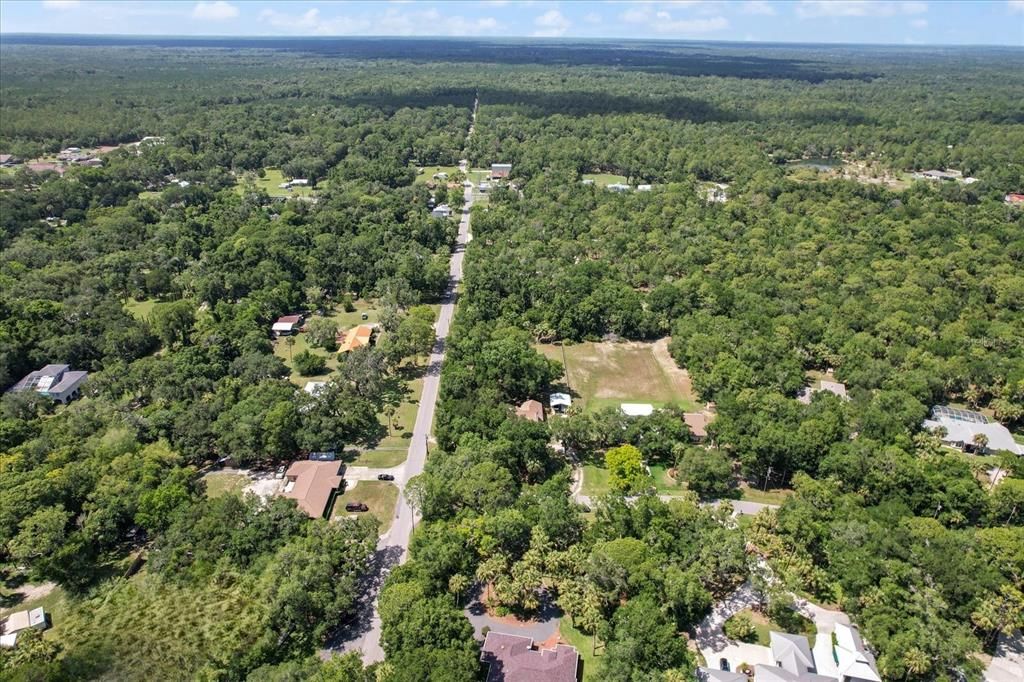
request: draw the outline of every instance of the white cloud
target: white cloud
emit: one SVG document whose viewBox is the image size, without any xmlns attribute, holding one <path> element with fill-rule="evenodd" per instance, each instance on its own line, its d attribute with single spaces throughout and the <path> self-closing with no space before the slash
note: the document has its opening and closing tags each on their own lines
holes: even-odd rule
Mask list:
<svg viewBox="0 0 1024 682">
<path fill-rule="evenodd" d="M 910 24 L 913 28 L 920 29 L 926 29 L 928 26 L 928 19 L 915 19 L 910 22 Z"/>
<path fill-rule="evenodd" d="M 1009 9 L 1011 13 L 1024 13 L 1024 0 L 1007 0 L 1008 9 Z"/>
<path fill-rule="evenodd" d="M 200 1 L 194 7 L 192 13 L 192 17 L 196 19 L 219 21 L 235 18 L 239 16 L 239 9 L 235 6 L 223 0 L 217 0 L 213 2 L 208 2 Z"/>
<path fill-rule="evenodd" d="M 43 0 L 42 4 L 44 8 L 62 10 L 74 8 L 80 6 L 80 0 Z"/>
<path fill-rule="evenodd" d="M 777 14 L 775 8 L 770 4 L 764 0 L 750 0 L 743 3 L 741 7 L 741 12 L 745 14 L 769 16 Z"/>
<path fill-rule="evenodd" d="M 699 34 L 723 30 L 729 27 L 729 22 L 725 17 L 719 16 L 708 18 L 673 20 L 667 13 L 659 12 L 658 17 L 659 21 L 651 27 L 660 34 L 684 35 Z"/>
<path fill-rule="evenodd" d="M 534 23 L 538 28 L 532 35 L 536 37 L 556 37 L 564 35 L 571 23 L 558 9 L 552 9 L 535 18 Z"/>
<path fill-rule="evenodd" d="M 912 15 L 925 13 L 929 9 L 926 2 L 897 2 L 877 0 L 801 0 L 796 7 L 796 13 L 801 18 L 834 17 L 882 17 L 900 15 Z"/>
</svg>

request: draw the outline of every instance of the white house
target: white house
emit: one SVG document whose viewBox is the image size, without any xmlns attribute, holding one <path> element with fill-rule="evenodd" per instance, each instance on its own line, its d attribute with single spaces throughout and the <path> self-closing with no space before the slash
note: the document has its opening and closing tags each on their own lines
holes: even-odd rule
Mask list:
<svg viewBox="0 0 1024 682">
<path fill-rule="evenodd" d="M 431 216 L 437 218 L 447 218 L 451 216 L 453 212 L 451 208 L 446 204 L 442 204 L 432 209 Z"/>
<path fill-rule="evenodd" d="M 775 665 L 759 664 L 754 667 L 754 679 L 758 682 L 881 682 L 874 657 L 866 648 L 857 630 L 849 625 L 837 623 L 832 637 L 819 632 L 815 642 L 813 654 L 806 636 L 775 632 L 770 632 L 770 653 Z"/>
<path fill-rule="evenodd" d="M 923 427 L 930 431 L 940 431 L 943 442 L 960 450 L 984 453 L 1004 450 L 1019 455 L 1024 455 L 1024 446 L 1016 442 L 1007 428 L 996 422 L 991 422 L 982 413 L 945 406 L 935 406 L 932 410 L 931 418 L 923 421 Z M 985 441 L 983 446 L 978 441 Z"/>
<path fill-rule="evenodd" d="M 8 392 L 17 392 L 33 390 L 60 403 L 64 404 L 81 395 L 80 388 L 89 374 L 85 371 L 72 371 L 68 365 L 58 364 L 49 364 L 39 370 L 31 372 L 10 388 Z"/>
<path fill-rule="evenodd" d="M 626 184 L 618 183 L 613 183 L 606 186 L 607 190 L 620 193 L 625 192 L 629 192 L 631 189 L 630 185 Z"/>
<path fill-rule="evenodd" d="M 327 381 L 309 381 L 304 385 L 303 391 L 308 394 L 315 397 L 319 395 L 323 391 L 327 384 Z"/>
<path fill-rule="evenodd" d="M 639 192 L 647 192 L 652 191 L 652 185 L 650 184 L 641 184 L 637 186 L 636 190 Z"/>
</svg>

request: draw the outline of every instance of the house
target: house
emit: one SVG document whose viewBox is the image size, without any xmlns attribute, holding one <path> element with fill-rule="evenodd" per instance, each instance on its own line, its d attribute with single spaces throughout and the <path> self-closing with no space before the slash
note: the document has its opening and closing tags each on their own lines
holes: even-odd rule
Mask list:
<svg viewBox="0 0 1024 682">
<path fill-rule="evenodd" d="M 623 414 L 630 417 L 649 416 L 653 414 L 654 409 L 653 405 L 649 404 L 622 403 L 619 408 Z"/>
<path fill-rule="evenodd" d="M 445 219 L 450 217 L 453 212 L 451 208 L 446 204 L 442 204 L 432 209 L 431 213 L 432 217 Z"/>
<path fill-rule="evenodd" d="M 813 385 L 809 387 L 805 387 L 797 396 L 797 400 L 804 404 L 810 404 L 812 396 L 816 393 L 824 391 L 830 392 L 844 400 L 849 400 L 847 393 L 845 384 L 828 379 L 823 379 L 818 382 L 816 387 Z"/>
<path fill-rule="evenodd" d="M 293 463 L 285 473 L 286 484 L 283 496 L 296 500 L 298 508 L 305 512 L 312 519 L 325 517 L 343 480 L 339 472 L 341 463 L 336 461 L 301 460 Z"/>
<path fill-rule="evenodd" d="M 543 404 L 536 400 L 530 399 L 522 403 L 515 411 L 516 416 L 530 421 L 539 422 L 545 421 Z"/>
<path fill-rule="evenodd" d="M 509 177 L 512 168 L 511 164 L 501 163 L 491 163 L 491 179 L 503 179 Z"/>
<path fill-rule="evenodd" d="M 300 329 L 304 320 L 303 315 L 299 314 L 281 316 L 272 326 L 272 332 L 277 336 L 288 336 L 297 333 Z"/>
<path fill-rule="evenodd" d="M 637 192 L 647 192 L 652 191 L 652 184 L 641 184 L 636 187 Z"/>
<path fill-rule="evenodd" d="M 344 337 L 336 337 L 339 345 L 339 353 L 346 353 L 364 346 L 372 345 L 375 331 L 374 327 L 370 325 L 358 325 L 344 334 Z"/>
<path fill-rule="evenodd" d="M 491 188 L 491 184 L 485 181 L 481 181 L 478 186 L 480 192 L 488 192 Z"/>
<path fill-rule="evenodd" d="M 577 682 L 579 674 L 579 655 L 574 647 L 559 643 L 554 649 L 543 649 L 535 646 L 532 638 L 519 635 L 507 634 L 489 631 L 481 649 L 481 662 L 489 665 L 486 682 Z"/>
<path fill-rule="evenodd" d="M 68 365 L 58 364 L 48 364 L 39 370 L 31 372 L 9 389 L 9 393 L 33 390 L 52 399 L 65 404 L 81 395 L 80 387 L 86 380 L 88 375 L 87 371 L 72 371 Z"/>
<path fill-rule="evenodd" d="M 47 629 L 47 618 L 43 607 L 11 613 L 0 625 L 0 646 L 9 648 L 15 646 L 17 637 L 20 632 L 30 629 L 43 630 Z"/>
<path fill-rule="evenodd" d="M 626 184 L 618 183 L 613 183 L 606 186 L 607 190 L 619 193 L 625 192 L 629 192 L 631 189 L 630 185 Z"/>
<path fill-rule="evenodd" d="M 805 636 L 774 632 L 770 632 L 770 653 L 775 665 L 758 664 L 754 668 L 754 679 L 758 682 L 881 682 L 874 657 L 865 647 L 855 627 L 837 623 L 832 636 L 818 632 L 813 653 Z"/>
<path fill-rule="evenodd" d="M 309 180 L 302 178 L 296 178 L 291 180 L 289 184 L 294 187 L 303 186 L 309 186 Z"/>
<path fill-rule="evenodd" d="M 1005 195 L 1004 200 L 1005 203 L 1011 205 L 1024 205 L 1024 193 L 1009 193 Z"/>
<path fill-rule="evenodd" d="M 594 185 L 595 183 L 594 179 L 592 178 L 585 178 L 580 182 L 584 185 Z"/>
<path fill-rule="evenodd" d="M 551 393 L 549 399 L 549 406 L 553 412 L 564 415 L 572 403 L 570 395 L 563 393 Z"/>
<path fill-rule="evenodd" d="M 708 403 L 702 411 L 698 412 L 690 412 L 684 413 L 683 417 L 684 421 L 689 429 L 691 439 L 697 442 L 702 442 L 707 439 L 708 435 L 707 429 L 709 424 L 714 421 L 716 414 L 713 403 Z"/>
<path fill-rule="evenodd" d="M 309 381 L 304 385 L 303 391 L 311 396 L 315 397 L 321 394 L 327 385 L 327 381 Z"/>
<path fill-rule="evenodd" d="M 434 174 L 433 173 L 432 179 L 439 180 L 446 180 L 449 176 L 447 172 L 439 172 Z"/>
<path fill-rule="evenodd" d="M 1024 445 L 1017 443 L 1007 428 L 996 422 L 991 422 L 982 413 L 946 406 L 934 406 L 929 419 L 924 420 L 922 427 L 930 431 L 938 431 L 943 442 L 962 451 L 981 454 L 1003 450 L 1019 455 L 1024 455 Z"/>
<path fill-rule="evenodd" d="M 937 181 L 954 181 L 960 179 L 963 174 L 959 171 L 951 171 L 935 170 L 933 169 L 920 172 L 913 175 L 913 179 L 921 179 Z"/>
<path fill-rule="evenodd" d="M 83 166 L 90 167 L 99 167 L 103 165 L 103 163 L 101 159 L 94 157 L 90 157 L 78 161 L 78 164 Z"/>
</svg>

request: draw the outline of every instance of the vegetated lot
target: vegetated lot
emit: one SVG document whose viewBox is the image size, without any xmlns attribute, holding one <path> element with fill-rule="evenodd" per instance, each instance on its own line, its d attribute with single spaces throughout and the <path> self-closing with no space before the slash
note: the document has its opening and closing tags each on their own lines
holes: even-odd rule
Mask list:
<svg viewBox="0 0 1024 682">
<path fill-rule="evenodd" d="M 399 492 L 397 487 L 390 482 L 378 481 L 358 481 L 351 484 L 342 495 L 337 496 L 334 504 L 332 517 L 336 518 L 354 515 L 372 515 L 380 521 L 380 527 L 379 531 L 382 535 L 388 531 L 393 520 Z M 345 505 L 351 502 L 362 502 L 369 507 L 369 512 L 349 512 L 345 511 Z"/>
<path fill-rule="evenodd" d="M 592 635 L 585 633 L 573 626 L 568 617 L 563 617 L 559 623 L 559 633 L 562 639 L 568 644 L 575 647 L 580 656 L 583 682 L 596 679 L 601 666 L 601 662 L 604 651 L 604 643 L 599 639 L 595 647 Z"/>
<path fill-rule="evenodd" d="M 206 487 L 206 493 L 207 497 L 214 498 L 223 495 L 235 492 L 242 493 L 250 482 L 249 477 L 245 474 L 233 472 L 223 472 L 215 471 L 207 474 L 203 477 Z"/>
<path fill-rule="evenodd" d="M 697 404 L 687 374 L 678 368 L 666 353 L 660 358 L 655 344 L 665 344 L 663 340 L 655 343 L 633 342 L 588 342 L 564 346 L 549 344 L 537 345 L 538 349 L 548 357 L 565 363 L 566 380 L 576 400 L 582 401 L 583 409 L 590 411 L 626 402 L 649 403 L 657 407 L 676 405 L 686 409 L 695 409 Z"/>
<path fill-rule="evenodd" d="M 768 488 L 767 490 L 743 484 L 740 486 L 741 498 L 744 500 L 766 504 L 773 504 L 780 505 L 789 497 L 793 494 L 793 490 L 788 488 Z"/>
<path fill-rule="evenodd" d="M 311 346 L 307 333 L 299 333 L 289 337 L 280 337 L 274 341 L 274 352 L 291 370 L 289 379 L 298 386 L 304 386 L 308 381 L 324 380 L 338 368 L 338 353 Z M 359 300 L 354 302 L 355 311 L 347 312 L 339 305 L 326 316 L 313 315 L 306 321 L 307 325 L 318 319 L 331 319 L 341 333 L 356 325 L 377 323 L 380 314 L 374 302 Z M 313 354 L 326 358 L 326 369 L 323 374 L 314 376 L 302 376 L 295 370 L 293 358 L 304 350 L 308 350 Z M 361 319 L 365 312 L 367 320 Z"/>
<path fill-rule="evenodd" d="M 415 180 L 415 183 L 425 183 L 434 181 L 433 176 L 439 173 L 447 173 L 450 178 L 460 171 L 457 166 L 427 166 L 422 168 L 422 172 L 418 173 Z"/>
<path fill-rule="evenodd" d="M 677 481 L 668 475 L 668 468 L 664 465 L 650 465 L 649 469 L 659 494 L 677 495 L 681 495 L 687 490 L 687 486 L 683 483 Z"/>
<path fill-rule="evenodd" d="M 157 301 L 155 298 L 150 298 L 141 300 L 137 300 L 133 298 L 128 301 L 125 305 L 125 309 L 135 318 L 143 321 L 148 319 Z"/>
<path fill-rule="evenodd" d="M 804 635 L 808 638 L 809 644 L 813 649 L 816 636 L 816 628 L 814 622 L 795 612 L 786 617 L 789 622 L 783 625 L 774 621 L 765 613 L 751 609 L 744 609 L 728 619 L 726 623 L 744 615 L 749 616 L 754 625 L 756 633 L 756 643 L 762 646 L 770 646 L 770 631 Z"/>
<path fill-rule="evenodd" d="M 607 173 L 602 173 L 598 174 L 583 174 L 583 180 L 593 180 L 594 184 L 600 187 L 605 187 L 611 184 L 627 184 L 627 179 L 625 176 Z"/>
<path fill-rule="evenodd" d="M 587 496 L 592 498 L 596 498 L 609 493 L 609 473 L 602 463 L 593 462 L 583 465 L 583 476 L 582 493 Z"/>
<path fill-rule="evenodd" d="M 281 184 L 292 179 L 284 176 L 281 170 L 273 168 L 266 168 L 264 177 L 260 177 L 255 173 L 245 173 L 237 178 L 236 191 L 243 194 L 247 185 L 251 181 L 257 189 L 265 191 L 270 197 L 310 197 L 313 193 L 313 189 L 307 185 L 294 187 L 288 189 L 280 188 Z"/>
</svg>

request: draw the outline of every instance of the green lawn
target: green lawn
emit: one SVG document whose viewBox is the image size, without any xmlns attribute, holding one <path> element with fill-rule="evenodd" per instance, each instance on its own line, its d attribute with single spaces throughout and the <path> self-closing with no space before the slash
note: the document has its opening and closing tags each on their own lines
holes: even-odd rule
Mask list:
<svg viewBox="0 0 1024 682">
<path fill-rule="evenodd" d="M 680 495 L 686 491 L 686 486 L 678 484 L 676 481 L 668 476 L 668 467 L 661 465 L 651 465 L 649 468 L 657 490 L 661 494 Z"/>
<path fill-rule="evenodd" d="M 368 513 L 375 516 L 380 522 L 380 534 L 386 533 L 391 525 L 394 515 L 398 497 L 398 488 L 390 482 L 378 481 L 359 481 L 352 482 L 352 486 L 346 489 L 345 493 L 337 497 L 335 501 L 332 516 L 336 518 L 349 516 L 355 514 L 345 511 L 345 504 L 351 502 L 363 502 L 370 508 Z"/>
<path fill-rule="evenodd" d="M 348 463 L 353 466 L 363 466 L 373 468 L 389 468 L 400 465 L 406 460 L 408 453 L 408 448 L 392 447 L 390 448 L 379 448 L 363 452 L 357 452 Z"/>
<path fill-rule="evenodd" d="M 151 314 L 154 306 L 158 301 L 154 298 L 150 298 L 139 301 L 131 298 L 125 306 L 126 310 L 135 318 L 141 320 L 147 320 Z"/>
<path fill-rule="evenodd" d="M 548 357 L 565 364 L 566 374 L 565 379 L 575 400 L 581 401 L 584 410 L 592 411 L 606 407 L 618 407 L 622 402 L 647 403 L 660 407 L 674 404 L 688 410 L 698 409 L 688 376 L 678 368 L 668 354 L 663 340 L 660 344 L 632 342 L 619 343 L 603 342 L 590 342 L 568 345 L 539 344 L 536 348 Z"/>
<path fill-rule="evenodd" d="M 450 180 L 460 169 L 456 166 L 427 166 L 422 168 L 422 172 L 417 174 L 415 181 L 415 183 L 425 183 L 433 181 L 433 177 L 435 174 L 443 172 L 448 174 Z"/>
<path fill-rule="evenodd" d="M 589 180 L 593 180 L 595 185 L 601 187 L 605 187 L 611 184 L 626 184 L 628 179 L 624 176 L 612 174 L 603 173 L 601 174 L 583 174 L 583 179 Z"/>
<path fill-rule="evenodd" d="M 748 501 L 766 504 L 774 504 L 781 505 L 789 497 L 793 494 L 793 490 L 781 488 L 780 489 L 770 488 L 766 491 L 759 488 L 743 485 L 741 488 L 741 499 Z"/>
<path fill-rule="evenodd" d="M 241 493 L 249 482 L 249 477 L 243 474 L 224 472 L 212 472 L 204 475 L 203 480 L 206 484 L 206 494 L 208 498 L 213 498 L 225 495 L 232 492 L 236 492 Z"/>
<path fill-rule="evenodd" d="M 297 196 L 306 197 L 312 196 L 314 190 L 308 186 L 295 187 L 290 190 L 280 188 L 279 185 L 290 179 L 285 177 L 280 169 L 266 168 L 264 178 L 259 177 L 254 173 L 245 173 L 236 180 L 236 191 L 240 194 L 244 193 L 246 187 L 251 180 L 256 188 L 264 190 L 270 197 L 293 197 Z"/>
<path fill-rule="evenodd" d="M 605 467 L 590 463 L 583 466 L 583 478 L 582 493 L 592 498 L 596 498 L 608 493 L 610 489 L 608 480 L 610 475 Z"/>
<path fill-rule="evenodd" d="M 596 679 L 601 666 L 601 660 L 604 654 L 604 643 L 598 639 L 595 656 L 594 652 L 594 643 L 593 636 L 584 633 L 572 626 L 570 617 L 566 616 L 559 621 L 559 635 L 567 642 L 576 648 L 582 661 L 582 677 L 584 681 Z"/>
<path fill-rule="evenodd" d="M 762 646 L 770 646 L 770 632 L 773 631 L 794 634 L 803 634 L 808 638 L 809 646 L 813 648 L 816 636 L 816 627 L 812 621 L 797 613 L 792 614 L 793 623 L 800 626 L 794 629 L 792 625 L 785 626 L 771 620 L 766 614 L 750 609 L 744 609 L 729 619 L 730 621 L 742 612 L 750 615 L 756 630 L 756 643 Z"/>
</svg>

